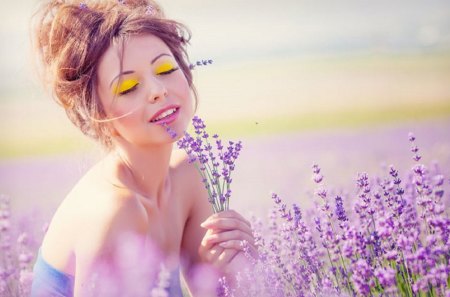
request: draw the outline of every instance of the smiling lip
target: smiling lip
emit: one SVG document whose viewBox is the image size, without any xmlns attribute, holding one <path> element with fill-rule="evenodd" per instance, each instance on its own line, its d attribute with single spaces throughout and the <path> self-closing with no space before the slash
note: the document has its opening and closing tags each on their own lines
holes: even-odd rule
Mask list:
<svg viewBox="0 0 450 297">
<path fill-rule="evenodd" d="M 170 105 L 160 110 L 154 114 L 154 116 L 148 121 L 154 124 L 160 124 L 165 123 L 167 124 L 173 122 L 178 116 L 180 107 L 177 105 Z M 157 121 L 153 122 L 152 121 L 157 118 L 163 113 L 168 110 L 174 109 L 175 107 L 176 111 L 170 115 L 165 117 L 164 118 Z"/>
</svg>

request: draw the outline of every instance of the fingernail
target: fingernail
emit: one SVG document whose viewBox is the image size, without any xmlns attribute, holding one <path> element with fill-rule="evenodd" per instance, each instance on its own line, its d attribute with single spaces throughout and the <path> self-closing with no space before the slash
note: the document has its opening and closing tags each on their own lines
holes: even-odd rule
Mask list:
<svg viewBox="0 0 450 297">
<path fill-rule="evenodd" d="M 227 242 L 223 242 L 218 245 L 225 248 L 228 247 L 228 243 Z"/>
</svg>

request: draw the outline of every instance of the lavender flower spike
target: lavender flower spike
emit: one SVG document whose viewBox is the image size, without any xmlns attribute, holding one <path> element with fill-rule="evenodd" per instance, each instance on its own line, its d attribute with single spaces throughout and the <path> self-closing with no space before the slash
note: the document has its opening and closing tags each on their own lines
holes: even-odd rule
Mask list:
<svg viewBox="0 0 450 297">
<path fill-rule="evenodd" d="M 211 59 L 206 60 L 196 61 L 196 63 L 193 63 L 189 65 L 190 70 L 196 69 L 194 68 L 197 66 L 205 66 L 209 64 L 212 64 L 213 62 L 213 60 Z"/>
<path fill-rule="evenodd" d="M 209 201 L 212 205 L 214 213 L 229 209 L 229 200 L 231 196 L 231 187 L 232 180 L 231 175 L 235 167 L 235 162 L 239 155 L 242 148 L 241 142 L 236 142 L 229 141 L 229 145 L 225 148 L 222 144 L 222 142 L 216 134 L 212 137 L 216 145 L 215 149 L 209 141 L 210 137 L 206 130 L 206 126 L 202 119 L 196 116 L 192 119 L 195 135 L 195 137 L 186 132 L 184 136 L 177 143 L 180 149 L 184 149 L 188 155 L 191 163 L 198 161 L 194 163 L 200 175 L 209 196 Z"/>
<path fill-rule="evenodd" d="M 175 139 L 177 137 L 177 133 L 172 129 L 165 123 L 161 124 L 161 126 L 163 126 L 169 134 L 172 139 Z"/>
</svg>

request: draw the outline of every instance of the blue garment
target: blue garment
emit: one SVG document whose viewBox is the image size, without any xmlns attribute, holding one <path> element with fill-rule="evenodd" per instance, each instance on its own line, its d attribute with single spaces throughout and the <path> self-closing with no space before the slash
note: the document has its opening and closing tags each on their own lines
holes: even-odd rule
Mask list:
<svg viewBox="0 0 450 297">
<path fill-rule="evenodd" d="M 168 290 L 167 288 L 168 294 L 168 296 L 173 297 L 183 297 L 182 288 L 181 289 L 180 278 L 180 272 L 179 268 L 174 270 L 171 273 L 170 280 L 170 284 Z"/>
<path fill-rule="evenodd" d="M 31 292 L 31 297 L 42 297 L 46 296 L 53 297 L 60 297 L 73 296 L 74 280 L 73 276 L 62 272 L 49 265 L 42 257 L 40 249 L 33 270 L 33 280 Z"/>
<path fill-rule="evenodd" d="M 31 297 L 73 297 L 74 281 L 74 276 L 62 272 L 56 269 L 46 262 L 43 258 L 40 249 L 33 270 L 33 280 L 31 292 Z M 180 281 L 179 269 L 175 269 L 171 274 L 170 279 L 170 285 L 167 291 L 169 297 L 183 297 Z"/>
</svg>

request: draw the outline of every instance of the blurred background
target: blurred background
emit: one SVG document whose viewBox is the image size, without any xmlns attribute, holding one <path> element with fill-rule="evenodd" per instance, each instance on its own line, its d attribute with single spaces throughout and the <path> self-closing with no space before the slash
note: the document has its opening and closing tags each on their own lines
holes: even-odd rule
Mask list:
<svg viewBox="0 0 450 297">
<path fill-rule="evenodd" d="M 307 193 L 313 190 L 310 168 L 314 161 L 321 165 L 327 184 L 334 187 L 346 187 L 353 184 L 357 172 L 365 171 L 371 174 L 384 174 L 384 165 L 395 164 L 404 172 L 412 166 L 407 134 L 415 131 L 425 164 L 437 161 L 448 176 L 450 166 L 450 2 L 445 0 L 371 1 L 352 0 L 336 1 L 317 0 L 313 1 L 288 0 L 274 1 L 160 0 L 167 16 L 187 24 L 193 34 L 189 51 L 191 60 L 213 59 L 214 63 L 207 67 L 199 67 L 195 72 L 195 81 L 200 97 L 199 114 L 206 122 L 211 133 L 216 132 L 225 139 L 243 140 L 244 149 L 236 167 L 232 206 L 242 211 L 263 211 L 271 204 L 270 192 L 277 192 L 288 202 L 297 201 L 304 207 L 312 204 Z M 30 17 L 40 1 L 24 0 L 2 2 L 0 22 L 0 111 L 0 192 L 11 197 L 14 207 L 20 211 L 42 208 L 52 212 L 78 179 L 100 155 L 100 150 L 69 123 L 63 111 L 43 90 L 34 69 L 30 43 Z"/>
</svg>

